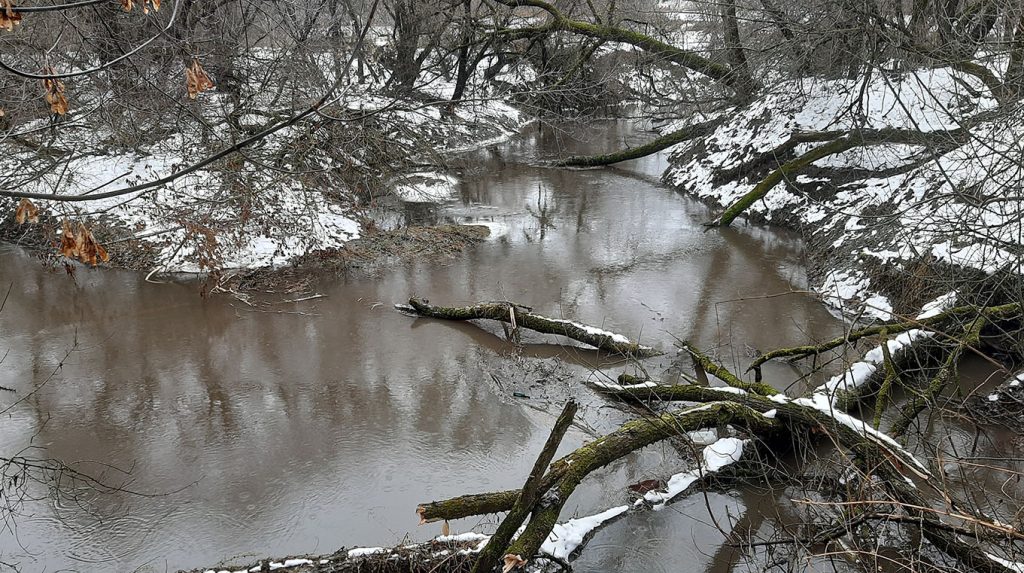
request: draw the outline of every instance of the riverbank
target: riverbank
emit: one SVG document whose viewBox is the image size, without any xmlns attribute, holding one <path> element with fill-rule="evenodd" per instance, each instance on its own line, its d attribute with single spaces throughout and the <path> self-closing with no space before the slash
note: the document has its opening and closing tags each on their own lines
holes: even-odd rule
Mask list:
<svg viewBox="0 0 1024 573">
<path fill-rule="evenodd" d="M 86 228 L 110 258 L 103 264 L 157 275 L 264 272 L 319 260 L 327 267 L 345 266 L 376 253 L 383 257 L 422 251 L 421 229 L 400 235 L 379 229 L 374 214 L 402 201 L 446 201 L 457 195 L 457 182 L 448 171 L 450 155 L 503 141 L 517 133 L 530 118 L 498 97 L 452 104 L 428 93 L 402 99 L 371 93 L 353 93 L 331 112 L 347 118 L 311 132 L 290 127 L 261 143 L 257 158 L 246 161 L 226 159 L 157 189 L 80 203 L 32 202 L 38 223 L 17 221 L 15 200 L 1 199 L 0 240 L 36 250 L 57 262 L 64 221 L 73 229 Z M 46 143 L 58 156 L 35 158 L 65 162 L 64 169 L 48 169 L 19 188 L 26 192 L 46 192 L 55 188 L 68 195 L 108 191 L 167 175 L 218 150 L 216 139 L 183 133 L 126 148 L 113 147 L 103 133 L 90 133 L 85 123 L 62 130 L 57 140 Z M 443 238 L 430 253 L 438 254 L 441 243 L 452 249 L 474 233 L 455 232 L 441 238 L 452 227 L 439 227 L 425 241 Z M 6 162 L 12 164 L 33 160 L 21 141 L 7 143 Z M 74 139 L 93 141 L 86 155 L 59 152 L 72 147 Z M 246 129 L 263 130 L 274 121 L 252 117 Z M 206 100 L 205 105 L 214 113 L 219 102 Z M 326 262 L 332 253 L 341 256 L 339 261 Z M 204 144 L 185 144 L 198 137 Z"/>
<path fill-rule="evenodd" d="M 770 177 L 780 177 L 743 212 L 749 224 L 780 225 L 800 231 L 807 243 L 810 283 L 826 302 L 847 314 L 889 319 L 894 315 L 907 316 L 936 295 L 955 290 L 969 299 L 1004 298 L 1020 292 L 1024 230 L 1021 220 L 1024 202 L 1016 191 L 1024 182 L 1018 168 L 1020 134 L 1024 132 L 1024 115 L 1018 108 L 1000 109 L 975 77 L 947 68 L 926 68 L 895 74 L 876 74 L 866 80 L 808 78 L 778 83 L 749 105 L 719 113 L 722 122 L 707 135 L 675 146 L 664 180 L 684 193 L 697 197 L 721 213 Z M 844 150 L 837 152 L 823 149 L 837 139 Z M 821 155 L 797 167 L 797 162 L 812 152 Z M 854 138 L 848 146 L 841 137 Z"/>
</svg>

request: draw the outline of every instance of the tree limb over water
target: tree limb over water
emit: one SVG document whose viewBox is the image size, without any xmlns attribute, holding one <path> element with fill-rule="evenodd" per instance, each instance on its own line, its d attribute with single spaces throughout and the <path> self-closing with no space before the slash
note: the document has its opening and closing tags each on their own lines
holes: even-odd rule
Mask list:
<svg viewBox="0 0 1024 573">
<path fill-rule="evenodd" d="M 645 144 L 606 155 L 588 156 L 573 156 L 555 163 L 556 166 L 567 167 L 592 167 L 603 166 L 640 158 L 654 154 L 682 142 L 708 135 L 717 127 L 724 122 L 724 118 L 718 118 L 708 121 L 686 126 Z"/>
<path fill-rule="evenodd" d="M 447 307 L 430 305 L 425 299 L 410 298 L 408 305 L 396 305 L 396 308 L 426 317 L 460 321 L 486 319 L 494 320 L 511 325 L 513 337 L 520 326 L 540 333 L 564 336 L 613 354 L 630 357 L 641 358 L 656 356 L 662 354 L 659 350 L 631 341 L 625 336 L 594 327 L 567 320 L 550 318 L 533 313 L 530 308 L 510 302 L 483 303 L 462 307 Z"/>
</svg>

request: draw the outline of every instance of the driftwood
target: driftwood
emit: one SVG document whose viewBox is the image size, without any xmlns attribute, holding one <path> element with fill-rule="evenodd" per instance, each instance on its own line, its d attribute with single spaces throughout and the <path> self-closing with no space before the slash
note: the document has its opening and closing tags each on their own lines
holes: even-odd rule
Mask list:
<svg viewBox="0 0 1024 573">
<path fill-rule="evenodd" d="M 637 358 L 656 356 L 663 353 L 655 349 L 632 341 L 622 335 L 567 320 L 549 318 L 532 312 L 528 307 L 508 302 L 484 303 L 461 307 L 446 307 L 430 305 L 426 300 L 410 297 L 408 306 L 397 304 L 397 308 L 426 317 L 460 321 L 486 319 L 499 321 L 511 325 L 513 329 L 526 328 L 540 333 L 564 336 L 612 354 Z"/>
</svg>

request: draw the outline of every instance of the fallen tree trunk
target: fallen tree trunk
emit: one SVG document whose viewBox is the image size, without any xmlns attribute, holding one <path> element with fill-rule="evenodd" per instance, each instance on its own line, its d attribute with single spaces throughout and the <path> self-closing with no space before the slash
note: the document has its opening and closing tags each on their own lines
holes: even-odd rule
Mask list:
<svg viewBox="0 0 1024 573">
<path fill-rule="evenodd" d="M 710 226 L 728 226 L 748 208 L 756 202 L 764 197 L 779 183 L 790 178 L 820 159 L 847 151 L 854 148 L 884 144 L 896 144 L 928 145 L 938 142 L 947 144 L 951 141 L 958 141 L 970 133 L 965 128 L 947 131 L 929 132 L 891 128 L 863 130 L 847 132 L 825 132 L 823 138 L 828 139 L 834 135 L 838 136 L 781 165 L 764 178 L 750 191 L 742 196 L 726 209 Z M 801 135 L 807 141 L 821 141 L 812 133 Z M 783 143 L 787 151 L 792 149 L 799 141 Z"/>
<path fill-rule="evenodd" d="M 891 495 L 893 503 L 911 515 L 920 525 L 923 535 L 940 550 L 970 569 L 987 573 L 1013 573 L 1013 569 L 994 559 L 981 548 L 960 539 L 938 516 L 947 515 L 964 520 L 967 525 L 976 526 L 980 523 L 992 530 L 1012 534 L 1005 526 L 973 515 L 930 511 L 930 506 L 904 470 L 909 468 L 915 477 L 922 478 L 933 488 L 937 487 L 925 468 L 885 435 L 872 430 L 866 423 L 838 413 L 829 414 L 826 406 L 808 407 L 808 399 L 788 399 L 779 400 L 749 394 L 735 396 L 734 401 L 762 413 L 767 412 L 766 407 L 776 410 L 775 416 L 794 436 L 824 431 L 837 444 L 854 454 L 854 462 L 864 473 L 866 479 L 873 475 L 881 477 L 881 483 Z M 707 394 L 715 390 L 685 385 L 627 388 L 605 391 L 609 396 L 632 400 L 642 396 L 646 399 L 696 401 L 712 397 Z"/>
<path fill-rule="evenodd" d="M 924 538 L 963 567 L 986 573 L 1010 573 L 1015 568 L 986 551 L 986 544 L 1024 538 L 1024 534 L 978 513 L 961 511 L 942 488 L 942 480 L 934 478 L 929 468 L 889 435 L 878 431 L 872 424 L 836 410 L 831 384 L 824 384 L 806 396 L 795 398 L 783 394 L 764 384 L 742 381 L 696 348 L 684 346 L 701 368 L 725 381 L 730 387 L 707 387 L 696 385 L 660 385 L 647 381 L 627 385 L 595 383 L 608 397 L 634 401 L 641 400 L 684 401 L 698 405 L 623 424 L 619 429 L 555 461 L 538 482 L 535 471 L 523 489 L 462 496 L 420 505 L 416 510 L 423 522 L 510 511 L 503 525 L 504 534 L 495 541 L 494 553 L 501 554 L 499 545 L 509 543 L 505 555 L 507 568 L 519 567 L 537 555 L 558 521 L 560 512 L 579 484 L 591 473 L 643 447 L 702 428 L 732 426 L 748 434 L 778 444 L 779 436 L 788 435 L 794 440 L 825 440 L 835 445 L 836 461 L 844 470 L 855 468 L 864 487 L 855 487 L 862 497 L 847 501 L 811 503 L 891 508 L 908 527 L 918 526 Z M 982 319 L 1019 312 L 1017 303 L 974 310 L 976 321 L 966 326 L 969 334 L 961 341 L 964 348 L 979 341 Z M 958 319 L 968 316 L 962 307 L 913 322 Z M 488 315 L 477 305 L 447 313 L 463 319 Z M 891 385 L 894 379 L 892 356 L 884 352 L 883 366 Z M 499 310 L 510 315 L 510 321 L 517 324 L 516 306 L 501 302 Z M 973 529 L 989 532 L 966 542 L 961 533 Z M 513 541 L 507 532 L 523 523 L 528 513 L 529 519 Z M 488 561 L 480 571 L 488 571 L 494 561 Z"/>
<path fill-rule="evenodd" d="M 950 309 L 926 318 L 886 323 L 856 330 L 842 336 L 814 345 L 805 345 L 778 349 L 762 354 L 753 361 L 748 371 L 770 360 L 781 358 L 802 358 L 812 356 L 855 342 L 864 338 L 878 335 L 885 332 L 891 335 L 918 328 L 924 328 L 935 331 L 942 325 L 952 320 L 966 321 L 982 314 L 990 321 L 1005 320 L 1020 316 L 1024 310 L 1022 303 L 1016 302 L 1001 305 L 982 307 L 966 305 Z"/>
<path fill-rule="evenodd" d="M 578 449 L 553 463 L 541 483 L 538 491 L 544 494 L 571 473 L 571 481 L 579 480 L 588 474 L 642 448 L 688 431 L 717 426 L 724 422 L 770 435 L 777 427 L 775 423 L 747 406 L 728 402 L 713 402 L 710 398 L 727 399 L 727 395 L 707 388 L 691 387 L 706 392 L 702 394 L 710 403 L 692 409 L 688 408 L 654 417 L 635 420 L 622 425 L 619 429 Z M 467 495 L 421 504 L 416 510 L 422 522 L 450 520 L 511 510 L 521 490 L 506 491 Z"/>
<path fill-rule="evenodd" d="M 660 137 L 648 143 L 609 154 L 593 156 L 573 156 L 555 163 L 556 166 L 565 167 L 589 167 L 604 166 L 644 157 L 661 151 L 679 143 L 708 135 L 724 121 L 721 117 L 712 120 L 687 126 Z"/>
<path fill-rule="evenodd" d="M 430 305 L 426 300 L 410 298 L 408 306 L 397 306 L 397 308 L 415 313 L 421 316 L 441 319 L 462 321 L 483 319 L 494 320 L 512 325 L 513 329 L 526 328 L 540 333 L 564 336 L 607 352 L 627 357 L 644 358 L 663 354 L 658 350 L 632 341 L 622 335 L 594 327 L 566 320 L 549 318 L 534 313 L 527 307 L 508 302 L 484 303 L 462 307 L 446 307 Z"/>
<path fill-rule="evenodd" d="M 604 41 L 628 44 L 667 61 L 701 74 L 729 88 L 741 99 L 746 99 L 762 87 L 758 84 L 730 66 L 715 62 L 693 51 L 683 49 L 667 43 L 649 35 L 616 26 L 574 20 L 566 16 L 552 3 L 541 0 L 496 0 L 501 4 L 511 7 L 527 6 L 542 9 L 550 15 L 550 21 L 543 26 L 502 30 L 505 39 L 528 38 L 555 32 L 567 32 Z"/>
</svg>

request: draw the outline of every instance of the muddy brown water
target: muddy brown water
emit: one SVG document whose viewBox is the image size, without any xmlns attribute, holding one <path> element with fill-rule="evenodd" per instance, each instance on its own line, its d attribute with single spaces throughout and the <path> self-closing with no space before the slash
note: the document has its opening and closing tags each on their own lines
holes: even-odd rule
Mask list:
<svg viewBox="0 0 1024 573">
<path fill-rule="evenodd" d="M 254 310 L 225 295 L 202 300 L 193 284 L 147 284 L 138 273 L 81 269 L 76 282 L 43 268 L 30 253 L 0 245 L 0 286 L 14 285 L 0 317 L 0 384 L 18 391 L 0 394 L 2 452 L 56 458 L 135 493 L 78 491 L 78 495 L 20 505 L 0 538 L 0 559 L 31 571 L 168 571 L 289 554 L 326 553 L 343 546 L 380 546 L 438 535 L 438 525 L 416 526 L 417 502 L 521 485 L 563 400 L 572 395 L 584 401 L 581 428 L 572 429 L 561 449 L 566 452 L 626 419 L 629 415 L 604 403 L 584 386 L 587 378 L 624 369 L 591 351 L 550 346 L 551 339 L 531 336 L 519 352 L 490 332 L 469 325 L 408 318 L 391 307 L 415 294 L 440 304 L 505 299 L 532 305 L 541 313 L 583 321 L 635 337 L 666 350 L 666 356 L 645 362 L 651 373 L 668 379 L 689 365 L 673 352 L 676 339 L 690 339 L 712 350 L 728 365 L 743 368 L 753 348 L 765 349 L 835 335 L 842 326 L 815 298 L 804 294 L 764 297 L 806 288 L 799 241 L 788 235 L 751 227 L 706 233 L 701 224 L 713 213 L 656 182 L 666 159 L 659 155 L 615 169 L 571 170 L 544 168 L 534 162 L 557 155 L 604 152 L 651 137 L 621 122 L 578 126 L 530 126 L 517 138 L 456 160 L 462 182 L 458 199 L 440 206 L 410 206 L 399 215 L 409 222 L 486 223 L 496 236 L 447 262 L 415 261 L 370 274 L 354 274 L 315 285 L 324 298 Z M 663 511 L 627 516 L 600 532 L 578 562 L 577 571 L 697 570 L 726 567 L 737 559 L 721 531 L 739 523 L 763 523 L 747 514 L 762 511 L 760 493 L 742 491 L 681 499 Z M 626 484 L 686 469 L 674 449 L 661 445 L 629 457 L 590 478 L 569 503 L 562 517 L 592 513 L 630 500 Z M 774 363 L 766 373 L 770 379 L 793 380 L 796 371 Z M 453 522 L 453 531 L 488 526 L 491 519 Z M 44 486 L 32 484 L 28 491 L 45 495 Z"/>
</svg>

